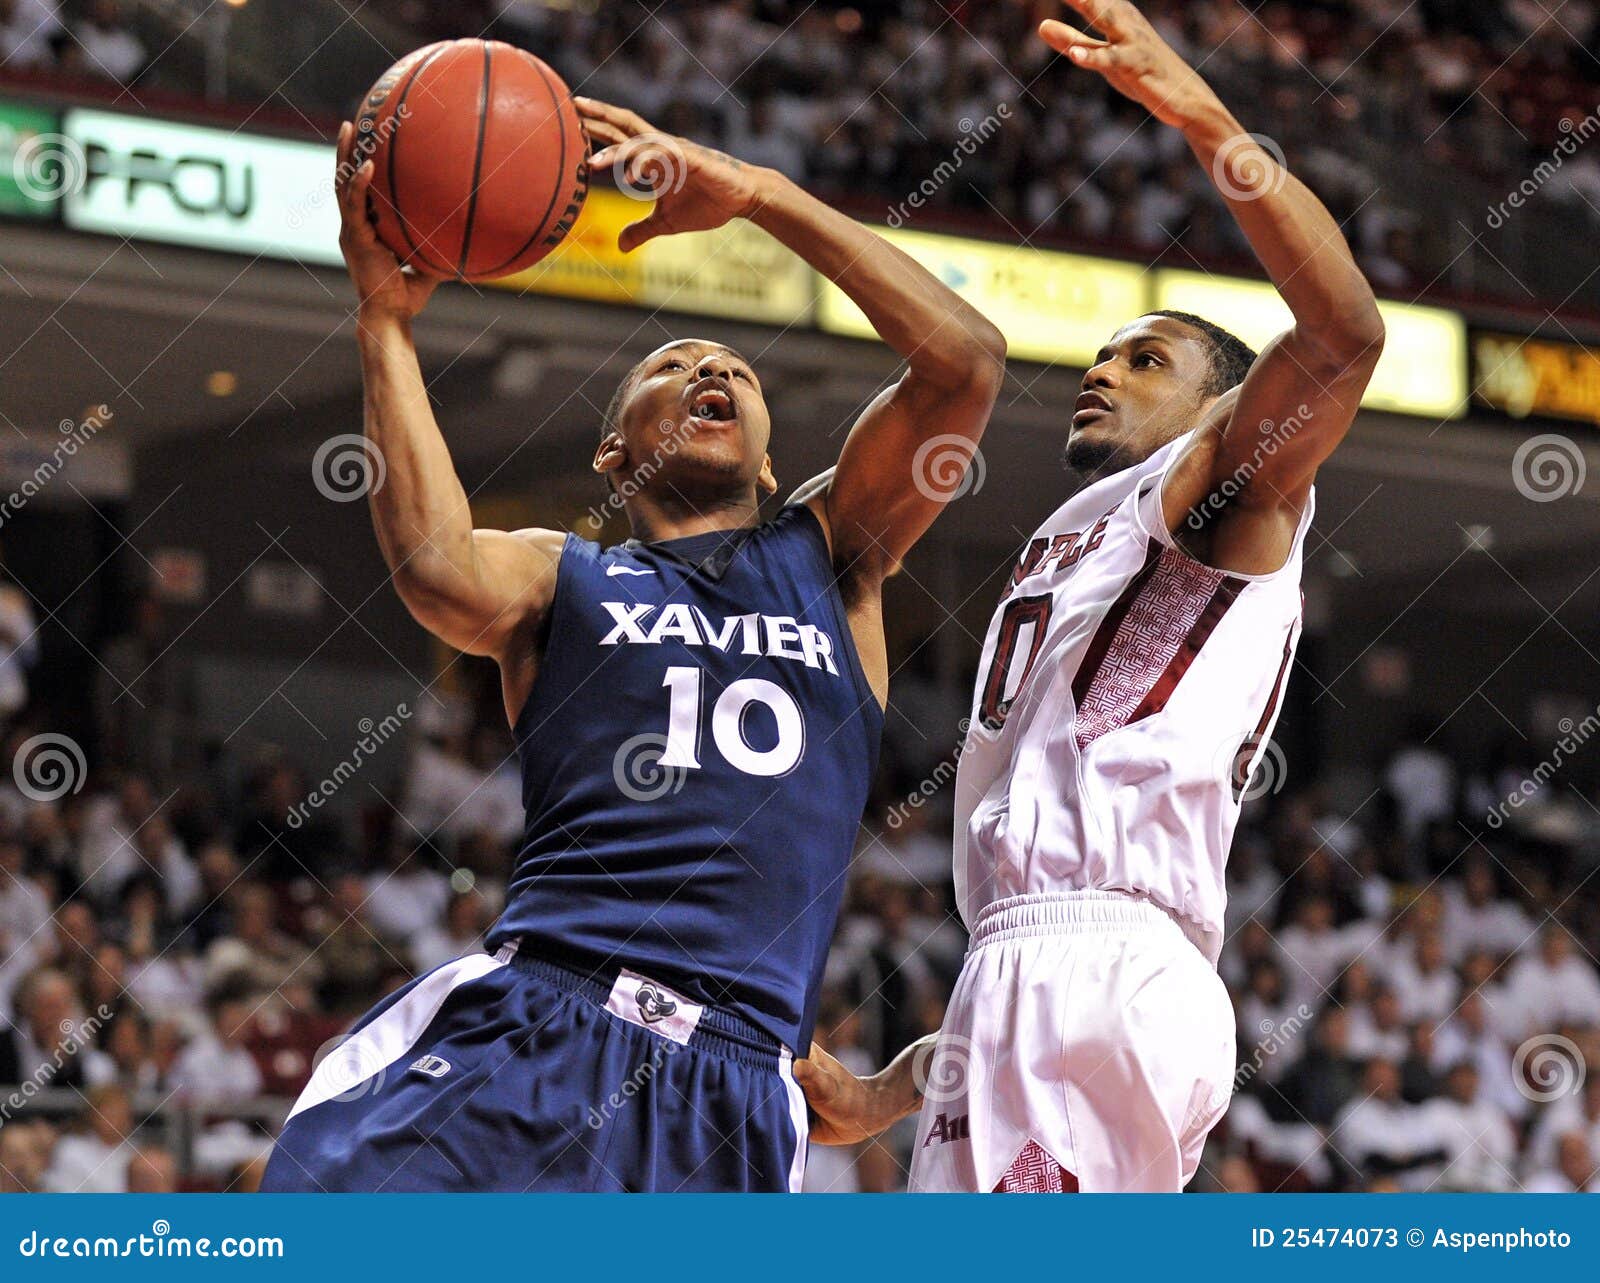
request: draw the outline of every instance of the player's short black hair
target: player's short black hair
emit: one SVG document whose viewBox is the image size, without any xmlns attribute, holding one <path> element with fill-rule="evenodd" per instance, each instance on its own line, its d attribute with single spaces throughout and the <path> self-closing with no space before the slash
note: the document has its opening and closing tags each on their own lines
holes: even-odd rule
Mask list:
<svg viewBox="0 0 1600 1283">
<path fill-rule="evenodd" d="M 1206 342 L 1211 369 L 1211 376 L 1205 388 L 1205 396 L 1219 396 L 1242 382 L 1259 354 L 1234 334 L 1195 314 L 1177 310 L 1159 310 L 1149 314 L 1179 321 L 1198 331 Z"/>
</svg>

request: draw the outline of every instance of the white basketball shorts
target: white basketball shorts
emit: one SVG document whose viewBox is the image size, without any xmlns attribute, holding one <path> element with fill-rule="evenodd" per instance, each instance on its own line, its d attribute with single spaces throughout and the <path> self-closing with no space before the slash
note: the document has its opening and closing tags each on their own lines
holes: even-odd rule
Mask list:
<svg viewBox="0 0 1600 1283">
<path fill-rule="evenodd" d="M 1206 1135 L 1228 1107 L 1235 1067 L 1234 1016 L 1229 995 L 1214 968 L 1173 918 L 1154 904 L 1122 893 L 1083 891 L 1012 897 L 992 904 L 980 916 L 929 1065 L 909 1184 L 912 1191 L 994 1191 L 1177 1192 L 1193 1177 Z"/>
</svg>

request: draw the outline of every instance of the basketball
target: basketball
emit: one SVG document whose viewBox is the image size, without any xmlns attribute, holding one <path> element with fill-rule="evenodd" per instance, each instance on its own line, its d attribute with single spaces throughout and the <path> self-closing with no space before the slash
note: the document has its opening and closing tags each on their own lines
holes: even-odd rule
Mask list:
<svg viewBox="0 0 1600 1283">
<path fill-rule="evenodd" d="M 581 210 L 587 190 L 587 142 L 565 82 L 538 57 L 499 41 L 460 38 L 420 48 L 393 65 L 366 94 L 357 121 L 357 158 L 375 161 L 369 208 L 379 236 L 404 264 L 434 275 L 474 282 L 515 274 L 540 260 L 561 242 Z"/>
</svg>

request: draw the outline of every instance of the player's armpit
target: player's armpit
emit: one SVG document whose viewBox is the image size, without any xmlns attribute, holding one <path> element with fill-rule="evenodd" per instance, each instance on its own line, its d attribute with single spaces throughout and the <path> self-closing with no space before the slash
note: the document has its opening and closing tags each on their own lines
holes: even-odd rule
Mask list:
<svg viewBox="0 0 1600 1283">
<path fill-rule="evenodd" d="M 1266 345 L 1242 384 L 1216 403 L 1182 455 L 1168 471 L 1161 498 L 1166 527 L 1181 546 L 1209 566 L 1239 574 L 1264 575 L 1280 570 L 1289 556 L 1318 469 L 1344 439 L 1354 419 L 1383 347 L 1381 325 L 1365 340 L 1332 350 L 1291 329 Z"/>
<path fill-rule="evenodd" d="M 394 571 L 394 584 L 416 621 L 446 644 L 468 654 L 500 658 L 515 644 L 538 630 L 553 599 L 565 534 L 556 530 L 528 529 L 511 532 L 478 528 L 472 532 L 471 571 L 458 568 L 445 559 L 419 552 Z"/>
</svg>

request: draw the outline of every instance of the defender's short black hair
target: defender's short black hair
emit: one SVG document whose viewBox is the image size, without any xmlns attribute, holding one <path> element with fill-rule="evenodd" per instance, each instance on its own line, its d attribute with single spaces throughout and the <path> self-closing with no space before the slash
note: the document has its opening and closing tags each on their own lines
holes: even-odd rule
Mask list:
<svg viewBox="0 0 1600 1283">
<path fill-rule="evenodd" d="M 1211 376 L 1204 390 L 1206 396 L 1219 396 L 1242 382 L 1259 354 L 1234 334 L 1195 314 L 1176 310 L 1159 310 L 1148 314 L 1178 320 L 1198 331 L 1206 342 L 1211 369 Z"/>
</svg>

